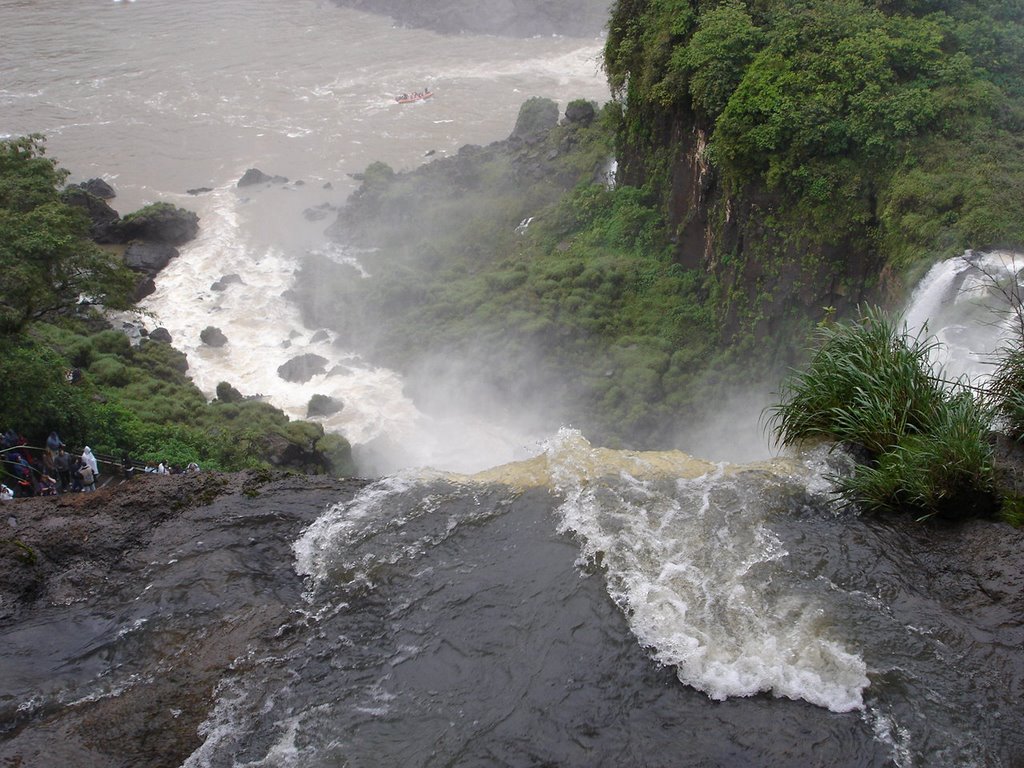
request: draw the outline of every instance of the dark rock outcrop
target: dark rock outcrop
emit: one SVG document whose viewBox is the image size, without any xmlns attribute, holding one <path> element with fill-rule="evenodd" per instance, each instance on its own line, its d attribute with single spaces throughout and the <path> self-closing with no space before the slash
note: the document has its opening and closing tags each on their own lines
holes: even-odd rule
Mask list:
<svg viewBox="0 0 1024 768">
<path fill-rule="evenodd" d="M 595 103 L 584 100 L 574 100 L 567 105 L 565 112 L 565 122 L 572 124 L 579 124 L 585 126 L 591 125 L 597 114 L 597 107 Z"/>
<path fill-rule="evenodd" d="M 218 281 L 214 282 L 210 287 L 213 291 L 221 292 L 225 290 L 232 284 L 245 284 L 240 275 L 233 273 L 221 277 Z"/>
<path fill-rule="evenodd" d="M 271 176 L 255 168 L 249 168 L 237 182 L 237 187 L 242 187 L 270 183 L 287 183 L 288 179 L 282 176 Z"/>
<path fill-rule="evenodd" d="M 333 415 L 339 412 L 345 407 L 342 401 L 332 397 L 320 394 L 315 394 L 311 397 L 307 407 L 307 417 L 316 417 Z"/>
<path fill-rule="evenodd" d="M 172 343 L 172 336 L 166 328 L 162 327 L 159 327 L 149 332 L 148 337 L 151 340 L 155 342 L 170 344 Z"/>
<path fill-rule="evenodd" d="M 324 203 L 317 206 L 305 209 L 302 215 L 309 221 L 317 221 L 325 219 L 333 212 L 338 211 L 337 207 L 329 203 Z"/>
<path fill-rule="evenodd" d="M 154 277 L 150 275 L 139 275 L 133 287 L 130 295 L 134 302 L 138 302 L 157 291 Z"/>
<path fill-rule="evenodd" d="M 228 339 L 219 328 L 212 326 L 207 326 L 200 334 L 200 338 L 203 343 L 212 347 L 222 347 L 228 343 Z"/>
<path fill-rule="evenodd" d="M 124 217 L 116 227 L 122 242 L 136 240 L 177 245 L 190 241 L 198 234 L 199 220 L 196 213 L 167 203 L 156 203 Z"/>
<path fill-rule="evenodd" d="M 173 259 L 179 255 L 178 250 L 169 244 L 136 242 L 129 245 L 124 254 L 123 258 L 125 265 L 139 274 L 131 295 L 136 302 L 155 292 L 155 276 Z"/>
<path fill-rule="evenodd" d="M 529 143 L 534 143 L 543 139 L 551 129 L 557 125 L 559 118 L 559 109 L 557 103 L 548 98 L 534 97 L 525 102 L 520 109 L 516 124 L 509 138 L 512 142 L 517 140 Z"/>
<path fill-rule="evenodd" d="M 277 368 L 277 374 L 286 381 L 297 383 L 304 383 L 310 380 L 313 376 L 324 372 L 327 359 L 319 355 L 313 354 L 304 354 L 290 360 Z"/>
<path fill-rule="evenodd" d="M 366 482 L 320 476 L 299 478 L 280 472 L 262 470 L 233 474 L 206 472 L 163 476 L 150 474 L 87 493 L 4 502 L 4 535 L 0 542 L 0 628 L 8 633 L 33 625 L 38 633 L 66 631 L 67 624 L 53 619 L 54 605 L 74 606 L 86 617 L 96 604 L 118 605 L 119 595 L 138 593 L 140 575 L 148 573 L 156 551 L 165 562 L 177 548 L 218 534 L 225 519 L 238 520 L 259 544 L 237 546 L 240 583 L 261 583 L 259 558 L 266 548 L 275 548 L 271 556 L 288 563 L 291 543 L 321 514 L 328 503 L 353 497 Z M 301 602 L 302 580 L 297 577 L 281 589 L 225 593 L 191 619 L 196 631 L 176 637 L 172 613 L 187 610 L 177 604 L 165 614 L 148 651 L 139 643 L 121 643 L 114 659 L 108 653 L 96 668 L 102 678 L 115 679 L 119 664 L 138 670 L 138 678 L 112 695 L 91 696 L 18 715 L 16 727 L 8 727 L 0 744 L 0 764 L 12 766 L 75 766 L 152 768 L 183 764 L 202 745 L 201 727 L 214 711 L 218 684 L 256 638 L 269 636 L 286 624 L 295 604 Z M 90 647 L 102 635 L 97 631 L 80 639 Z M 209 549 L 217 558 L 223 554 L 220 546 Z M 9 648 L 7 662 L 17 664 Z"/>
<path fill-rule="evenodd" d="M 77 187 L 100 199 L 105 200 L 116 198 L 116 192 L 107 182 L 100 178 L 94 178 L 72 186 Z"/>
<path fill-rule="evenodd" d="M 66 204 L 83 210 L 91 222 L 90 238 L 99 243 L 113 243 L 122 242 L 117 227 L 120 220 L 119 214 L 101 198 L 80 187 L 72 186 L 63 190 L 61 197 Z"/>
<path fill-rule="evenodd" d="M 164 269 L 179 253 L 177 249 L 170 245 L 162 243 L 155 243 L 138 242 L 128 245 L 123 257 L 125 265 L 136 271 L 145 273 L 152 276 Z"/>
</svg>

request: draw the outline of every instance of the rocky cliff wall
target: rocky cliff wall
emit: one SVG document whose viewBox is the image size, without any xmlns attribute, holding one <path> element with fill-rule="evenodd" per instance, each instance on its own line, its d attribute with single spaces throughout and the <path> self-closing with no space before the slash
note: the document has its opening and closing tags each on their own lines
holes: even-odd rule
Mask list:
<svg viewBox="0 0 1024 768">
<path fill-rule="evenodd" d="M 786 358 L 800 349 L 792 349 L 793 337 L 826 316 L 848 314 L 863 302 L 882 299 L 888 295 L 881 276 L 884 262 L 869 241 L 810 226 L 795 219 L 782 196 L 752 185 L 731 192 L 707 154 L 710 131 L 692 112 L 682 109 L 647 114 L 647 132 L 634 140 L 625 135 L 619 141 L 619 182 L 638 187 L 649 185 L 660 191 L 678 263 L 688 269 L 700 269 L 719 313 L 722 340 L 731 343 L 751 343 L 772 349 L 772 355 Z"/>
</svg>

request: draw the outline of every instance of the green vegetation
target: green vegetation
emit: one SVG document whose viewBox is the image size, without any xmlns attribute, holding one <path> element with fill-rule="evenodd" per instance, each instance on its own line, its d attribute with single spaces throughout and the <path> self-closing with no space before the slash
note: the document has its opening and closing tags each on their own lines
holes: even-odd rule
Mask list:
<svg viewBox="0 0 1024 768">
<path fill-rule="evenodd" d="M 83 212 L 62 203 L 59 192 L 67 173 L 46 157 L 42 136 L 34 135 L 0 142 L 0 276 L 0 334 L 18 333 L 33 321 L 55 317 L 72 309 L 83 295 L 113 308 L 126 308 L 129 304 L 127 296 L 133 281 L 130 272 L 88 239 L 90 223 Z"/>
<path fill-rule="evenodd" d="M 135 347 L 123 333 L 109 329 L 92 305 L 78 304 L 82 292 L 110 307 L 130 308 L 127 296 L 134 279 L 120 262 L 88 240 L 89 223 L 79 211 L 60 202 L 59 189 L 68 174 L 44 156 L 41 136 L 0 141 L 0 347 L 0 426 L 18 431 L 34 445 L 41 445 L 50 432 L 56 430 L 67 444 L 79 449 L 88 443 L 96 453 L 183 466 L 194 461 L 204 468 L 228 470 L 267 466 L 268 460 L 301 471 L 352 474 L 351 448 L 343 438 L 325 434 L 320 424 L 290 420 L 279 410 L 256 400 L 246 400 L 226 382 L 217 388 L 218 400 L 210 404 L 187 377 L 185 356 L 167 345 L 147 340 Z M 73 384 L 66 375 L 78 370 Z M 160 212 L 159 204 L 147 210 Z"/>
<path fill-rule="evenodd" d="M 1000 350 L 997 367 L 987 386 L 991 406 L 996 414 L 1000 429 L 1012 439 L 1019 442 L 1024 441 L 1024 334 L 1018 334 Z"/>
<path fill-rule="evenodd" d="M 898 330 L 896 322 L 878 310 L 870 310 L 860 321 L 823 326 L 819 333 L 819 345 L 807 367 L 793 375 L 783 386 L 780 404 L 770 409 L 770 424 L 777 442 L 787 446 L 818 437 L 850 445 L 864 457 L 852 475 L 835 478 L 841 497 L 868 511 L 915 510 L 922 518 L 936 514 L 962 516 L 991 512 L 997 505 L 992 448 L 988 437 L 992 427 L 991 411 L 963 385 L 941 379 L 928 361 L 932 345 Z"/>
<path fill-rule="evenodd" d="M 310 325 L 325 325 L 350 335 L 350 343 L 371 347 L 376 358 L 406 371 L 425 358 L 477 361 L 467 377 L 485 377 L 486 384 L 513 402 L 557 404 L 561 415 L 604 444 L 667 444 L 697 394 L 693 386 L 716 339 L 712 313 L 703 306 L 700 273 L 675 263 L 656 199 L 639 189 L 610 189 L 602 175 L 611 157 L 611 140 L 620 115 L 615 105 L 597 112 L 593 120 L 558 125 L 545 133 L 525 127 L 544 110 L 535 100 L 523 106 L 530 113 L 518 123 L 533 140 L 501 147 L 471 148 L 407 174 L 395 174 L 377 164 L 366 170 L 362 189 L 345 212 L 344 234 L 375 250 L 359 255 L 371 277 L 357 279 L 352 269 L 325 259 L 309 261 L 296 286 Z"/>
<path fill-rule="evenodd" d="M 800 362 L 802 343 L 823 311 L 848 318 L 862 302 L 899 299 L 902 286 L 932 261 L 970 249 L 1024 244 L 1024 27 L 1017 6 L 1004 0 L 868 3 L 861 0 L 724 0 L 700 4 L 682 0 L 619 0 L 612 7 L 604 64 L 615 99 L 589 121 L 568 120 L 547 132 L 524 127 L 549 124 L 550 105 L 531 99 L 509 146 L 472 147 L 408 174 L 374 163 L 340 230 L 374 252 L 362 258 L 371 276 L 356 281 L 352 270 L 329 262 L 311 263 L 301 290 L 312 323 L 333 327 L 405 371 L 430 358 L 475 360 L 493 389 L 522 402 L 557 402 L 558 414 L 605 444 L 670 445 L 704 400 L 730 385 L 775 378 L 779 369 Z M 616 186 L 607 186 L 599 173 L 613 153 L 619 162 Z"/>
<path fill-rule="evenodd" d="M 145 340 L 134 348 L 122 332 L 111 330 L 89 331 L 90 323 L 67 318 L 59 324 L 34 324 L 28 333 L 0 338 L 0 379 L 5 382 L 4 396 L 0 401 L 0 423 L 15 428 L 38 445 L 54 429 L 68 445 L 80 447 L 88 443 L 96 453 L 120 457 L 124 452 L 139 462 L 163 462 L 182 467 L 193 461 L 207 469 L 230 470 L 267 466 L 268 457 L 276 456 L 291 468 L 309 472 L 353 473 L 350 448 L 342 437 L 325 434 L 320 424 L 291 420 L 278 409 L 257 400 L 246 400 L 239 395 L 209 403 L 187 377 L 185 356 L 168 345 Z M 72 385 L 64 373 L 77 367 L 82 377 Z M 224 383 L 217 394 L 238 392 Z"/>
<path fill-rule="evenodd" d="M 832 282 L 846 283 L 838 297 L 879 289 L 879 274 L 894 278 L 916 264 L 974 249 L 1024 244 L 1024 23 L 1017 3 L 1006 0 L 871 3 L 860 0 L 730 0 L 696 5 L 685 0 L 619 0 L 613 7 L 604 57 L 611 84 L 626 106 L 616 142 L 625 182 L 651 191 L 674 229 L 685 229 L 688 213 L 674 208 L 685 162 L 705 162 L 714 175 L 712 238 L 727 250 L 737 242 L 733 264 L 711 263 L 718 276 L 720 317 L 740 332 L 763 333 L 762 312 L 780 313 L 774 289 L 788 290 L 798 300 Z M 808 309 L 831 301 L 811 297 L 802 301 Z"/>
</svg>

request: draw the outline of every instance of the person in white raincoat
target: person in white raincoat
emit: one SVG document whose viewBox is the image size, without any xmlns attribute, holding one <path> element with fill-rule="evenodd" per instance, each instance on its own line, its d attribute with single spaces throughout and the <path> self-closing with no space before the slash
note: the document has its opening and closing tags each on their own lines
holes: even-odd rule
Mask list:
<svg viewBox="0 0 1024 768">
<path fill-rule="evenodd" d="M 83 462 L 90 467 L 95 477 L 99 477 L 100 473 L 97 461 L 89 446 L 85 446 L 81 457 Z"/>
</svg>

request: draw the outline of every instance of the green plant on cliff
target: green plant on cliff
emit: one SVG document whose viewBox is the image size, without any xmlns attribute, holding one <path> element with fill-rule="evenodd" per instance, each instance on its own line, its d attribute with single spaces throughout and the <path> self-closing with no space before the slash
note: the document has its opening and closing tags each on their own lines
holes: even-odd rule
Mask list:
<svg viewBox="0 0 1024 768">
<path fill-rule="evenodd" d="M 1024 337 L 1019 336 L 1005 344 L 999 355 L 999 363 L 988 384 L 987 393 L 1000 420 L 1000 427 L 1011 438 L 1018 441 L 1024 440 Z"/>
<path fill-rule="evenodd" d="M 824 325 L 819 331 L 817 348 L 807 366 L 793 374 L 782 386 L 779 403 L 768 410 L 768 423 L 777 442 L 789 446 L 806 440 L 825 439 L 851 445 L 865 457 L 851 475 L 834 478 L 840 495 L 848 502 L 870 511 L 916 510 L 923 517 L 939 514 L 960 515 L 987 513 L 995 507 L 993 458 L 989 443 L 990 415 L 968 390 L 942 379 L 932 368 L 928 357 L 935 343 L 911 336 L 883 311 L 871 309 L 857 322 Z"/>
</svg>

